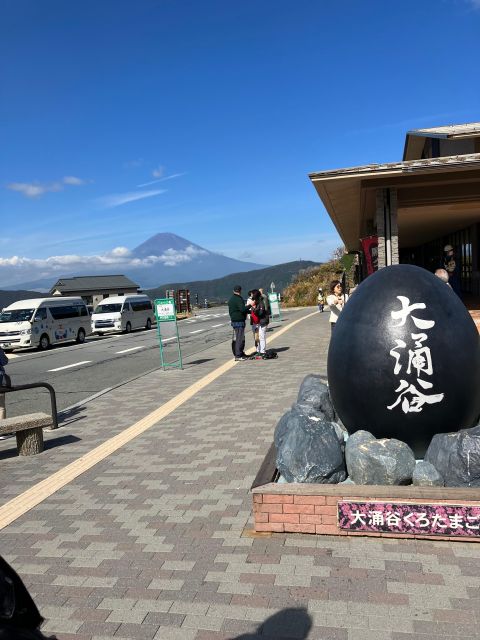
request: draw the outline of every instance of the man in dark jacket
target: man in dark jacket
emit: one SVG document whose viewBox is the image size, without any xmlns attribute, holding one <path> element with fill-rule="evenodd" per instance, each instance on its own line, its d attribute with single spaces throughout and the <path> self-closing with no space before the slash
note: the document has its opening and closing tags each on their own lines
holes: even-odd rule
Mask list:
<svg viewBox="0 0 480 640">
<path fill-rule="evenodd" d="M 247 360 L 247 358 L 244 354 L 245 338 L 245 325 L 248 309 L 242 296 L 241 295 L 241 285 L 236 285 L 233 290 L 233 294 L 228 303 L 229 313 L 232 327 L 233 327 L 235 335 L 235 360 Z"/>
</svg>

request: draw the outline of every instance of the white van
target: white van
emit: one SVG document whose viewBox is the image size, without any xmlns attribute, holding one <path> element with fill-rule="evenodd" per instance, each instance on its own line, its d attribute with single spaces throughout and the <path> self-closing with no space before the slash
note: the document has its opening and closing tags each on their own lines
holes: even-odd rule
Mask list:
<svg viewBox="0 0 480 640">
<path fill-rule="evenodd" d="M 85 302 L 79 297 L 53 297 L 49 298 L 28 299 L 15 302 L 4 309 L 0 315 L 0 346 L 5 350 L 26 347 L 37 347 L 42 350 L 48 349 L 51 344 L 73 341 L 83 343 L 87 335 L 91 335 L 90 318 Z"/>
<path fill-rule="evenodd" d="M 92 332 L 99 335 L 109 332 L 124 332 L 129 333 L 134 329 L 140 328 L 151 329 L 152 323 L 154 318 L 153 305 L 149 297 L 145 295 L 136 294 L 138 295 L 113 296 L 103 299 L 94 310 L 91 319 L 91 324 Z"/>
</svg>

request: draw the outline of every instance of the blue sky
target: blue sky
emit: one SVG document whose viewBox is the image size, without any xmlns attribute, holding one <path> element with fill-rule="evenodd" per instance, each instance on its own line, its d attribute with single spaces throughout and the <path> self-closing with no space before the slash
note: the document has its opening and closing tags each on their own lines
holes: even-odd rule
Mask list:
<svg viewBox="0 0 480 640">
<path fill-rule="evenodd" d="M 0 169 L 0 286 L 31 279 L 31 275 L 69 261 L 103 258 L 115 265 L 115 258 L 158 232 L 173 232 L 209 249 L 240 259 L 271 264 L 297 259 L 325 260 L 340 242 L 306 174 L 323 169 L 401 159 L 405 131 L 414 128 L 480 120 L 478 71 L 480 60 L 480 0 L 408 0 L 393 3 L 382 0 L 242 0 L 81 0 L 3 0 L 0 24 L 0 118 L 1 136 Z"/>
</svg>

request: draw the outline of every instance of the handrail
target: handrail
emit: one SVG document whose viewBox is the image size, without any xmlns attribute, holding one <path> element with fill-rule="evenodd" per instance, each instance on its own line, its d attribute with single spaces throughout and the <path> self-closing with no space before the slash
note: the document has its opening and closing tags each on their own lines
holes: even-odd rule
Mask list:
<svg viewBox="0 0 480 640">
<path fill-rule="evenodd" d="M 53 425 L 52 429 L 58 429 L 58 424 L 57 407 L 55 390 L 50 384 L 43 382 L 31 383 L 23 385 L 17 385 L 13 386 L 11 383 L 11 378 L 7 374 L 3 374 L 3 380 L 5 384 L 0 384 L 0 393 L 5 393 L 42 387 L 47 389 L 50 395 L 52 419 Z"/>
</svg>

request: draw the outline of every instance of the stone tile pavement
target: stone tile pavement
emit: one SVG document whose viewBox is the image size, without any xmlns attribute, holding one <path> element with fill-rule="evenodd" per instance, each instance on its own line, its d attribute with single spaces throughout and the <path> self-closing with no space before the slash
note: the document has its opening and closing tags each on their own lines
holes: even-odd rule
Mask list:
<svg viewBox="0 0 480 640">
<path fill-rule="evenodd" d="M 57 635 L 60 640 L 147 639 L 178 640 L 255 640 L 280 638 L 322 640 L 391 640 L 480 638 L 480 546 L 476 544 L 312 536 L 292 534 L 253 535 L 251 531 L 251 499 L 248 489 L 270 444 L 276 422 L 295 399 L 301 379 L 309 372 L 325 374 L 329 332 L 327 314 L 314 314 L 283 334 L 271 345 L 280 350 L 278 360 L 240 362 L 161 421 L 0 531 L 0 550 L 23 577 L 47 621 L 43 630 Z M 51 447 L 39 456 L 23 459 L 11 456 L 12 442 L 0 442 L 0 470 L 3 501 L 7 501 L 121 431 L 223 363 L 230 356 L 226 342 L 202 353 L 202 365 L 187 365 L 184 371 L 156 372 L 93 400 L 70 417 L 58 433 L 49 434 Z M 287 312 L 284 325 L 312 311 Z"/>
</svg>

